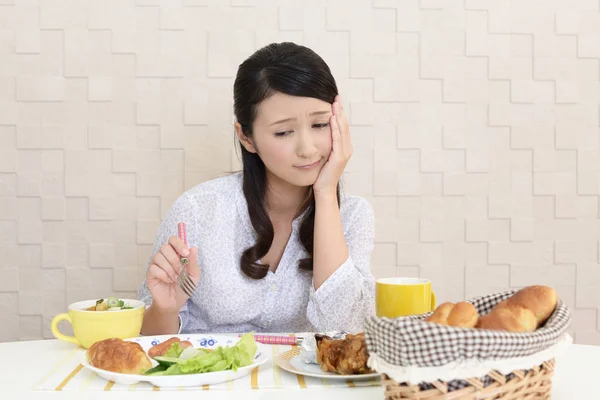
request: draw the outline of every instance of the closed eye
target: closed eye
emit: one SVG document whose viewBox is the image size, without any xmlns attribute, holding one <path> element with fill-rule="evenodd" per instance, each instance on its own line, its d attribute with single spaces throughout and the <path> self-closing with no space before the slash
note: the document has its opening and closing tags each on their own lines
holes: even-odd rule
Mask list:
<svg viewBox="0 0 600 400">
<path fill-rule="evenodd" d="M 318 124 L 313 124 L 313 128 L 318 129 L 322 129 L 327 127 L 331 124 L 327 123 L 322 123 Z"/>
</svg>

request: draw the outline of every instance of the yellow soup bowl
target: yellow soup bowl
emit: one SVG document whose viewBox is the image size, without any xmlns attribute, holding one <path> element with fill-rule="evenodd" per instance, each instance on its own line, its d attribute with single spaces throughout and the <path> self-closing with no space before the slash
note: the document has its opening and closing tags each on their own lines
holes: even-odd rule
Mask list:
<svg viewBox="0 0 600 400">
<path fill-rule="evenodd" d="M 430 280 L 417 278 L 401 278 L 385 278 L 376 280 L 376 316 L 381 317 L 394 318 L 424 313 L 429 312 L 434 310 L 436 306 L 436 297 L 432 289 L 432 285 Z"/>
<path fill-rule="evenodd" d="M 58 339 L 79 345 L 86 349 L 96 342 L 110 338 L 116 338 L 125 339 L 139 336 L 141 330 L 145 309 L 145 305 L 142 301 L 129 299 L 123 299 L 124 303 L 134 308 L 130 309 L 113 311 L 87 311 L 87 308 L 94 306 L 97 300 L 92 300 L 82 301 L 71 304 L 68 308 L 68 313 L 63 313 L 55 316 L 51 323 L 51 329 L 54 336 Z M 58 323 L 63 320 L 67 320 L 71 323 L 75 336 L 68 336 L 61 333 L 58 328 Z"/>
</svg>

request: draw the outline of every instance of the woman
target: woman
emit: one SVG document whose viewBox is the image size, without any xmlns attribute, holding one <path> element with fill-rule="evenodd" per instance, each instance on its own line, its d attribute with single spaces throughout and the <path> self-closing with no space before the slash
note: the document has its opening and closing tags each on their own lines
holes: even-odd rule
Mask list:
<svg viewBox="0 0 600 400">
<path fill-rule="evenodd" d="M 340 195 L 338 182 L 352 151 L 347 118 L 343 110 L 335 81 L 326 63 L 310 49 L 292 43 L 270 44 L 259 50 L 240 65 L 234 85 L 235 130 L 241 146 L 243 172 L 203 183 L 184 193 L 174 204 L 163 221 L 157 236 L 146 278 L 138 297 L 148 305 L 141 334 L 162 334 L 206 332 L 297 332 L 339 330 L 361 331 L 364 318 L 374 311 L 374 280 L 369 267 L 374 238 L 374 222 L 372 209 L 367 201 L 359 197 Z M 198 286 L 190 299 L 178 286 L 177 278 L 182 269 L 181 257 L 188 257 L 187 272 Z M 189 249 L 177 235 L 178 222 L 186 223 Z"/>
</svg>

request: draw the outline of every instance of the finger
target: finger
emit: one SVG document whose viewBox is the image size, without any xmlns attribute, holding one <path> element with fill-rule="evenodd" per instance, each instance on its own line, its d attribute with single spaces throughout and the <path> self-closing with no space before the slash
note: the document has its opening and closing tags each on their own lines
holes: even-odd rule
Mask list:
<svg viewBox="0 0 600 400">
<path fill-rule="evenodd" d="M 153 280 L 157 280 L 161 282 L 168 283 L 173 283 L 172 279 L 170 278 L 166 272 L 157 265 L 153 264 L 149 266 L 148 273 L 148 284 L 151 286 L 155 286 L 150 283 Z"/>
<path fill-rule="evenodd" d="M 340 130 L 343 135 L 348 135 L 349 133 L 349 124 L 347 116 L 344 109 L 342 100 L 341 99 L 341 95 L 337 97 L 338 110 L 336 114 L 340 126 Z"/>
<path fill-rule="evenodd" d="M 339 104 L 338 105 L 339 110 L 338 114 L 343 113 L 344 111 L 344 106 L 343 101 L 341 95 L 337 95 L 335 99 L 335 103 Z"/>
<path fill-rule="evenodd" d="M 177 273 L 179 274 L 183 266 L 181 262 L 181 257 L 175 252 L 174 248 L 170 245 L 165 245 L 161 247 L 160 252 L 165 258 Z"/>
<path fill-rule="evenodd" d="M 188 248 L 185 244 L 182 239 L 176 236 L 173 236 L 169 238 L 168 242 L 175 250 L 181 257 L 188 257 L 189 255 L 189 250 Z"/>
<path fill-rule="evenodd" d="M 337 115 L 339 112 L 339 106 L 338 97 L 340 96 L 336 96 L 333 103 L 332 104 L 332 111 L 333 115 Z"/>
<path fill-rule="evenodd" d="M 200 269 L 197 263 L 197 259 L 198 251 L 197 247 L 192 247 L 190 251 L 189 261 L 186 267 L 188 273 L 194 281 L 196 283 L 198 282 L 200 275 Z"/>
<path fill-rule="evenodd" d="M 177 281 L 178 275 L 178 273 L 164 256 L 162 253 L 157 253 L 155 257 L 154 258 L 154 264 L 155 264 L 167 274 L 172 281 L 173 282 Z"/>
<path fill-rule="evenodd" d="M 342 144 L 341 141 L 341 135 L 337 118 L 334 114 L 330 120 L 331 131 L 332 137 L 332 152 L 336 153 L 340 153 Z"/>
<path fill-rule="evenodd" d="M 344 111 L 343 106 L 340 95 L 337 95 L 334 100 L 332 107 L 332 112 L 337 118 L 338 125 L 340 132 L 341 136 L 347 136 L 347 132 L 349 131 L 349 125 Z"/>
</svg>

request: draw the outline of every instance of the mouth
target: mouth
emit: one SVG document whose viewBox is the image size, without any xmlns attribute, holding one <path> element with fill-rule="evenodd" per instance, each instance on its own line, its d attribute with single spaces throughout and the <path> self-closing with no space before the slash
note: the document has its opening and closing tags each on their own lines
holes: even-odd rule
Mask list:
<svg viewBox="0 0 600 400">
<path fill-rule="evenodd" d="M 315 163 L 299 166 L 295 166 L 296 168 L 304 170 L 309 170 L 314 168 L 318 166 L 319 165 L 321 160 L 318 160 L 314 162 Z"/>
</svg>

